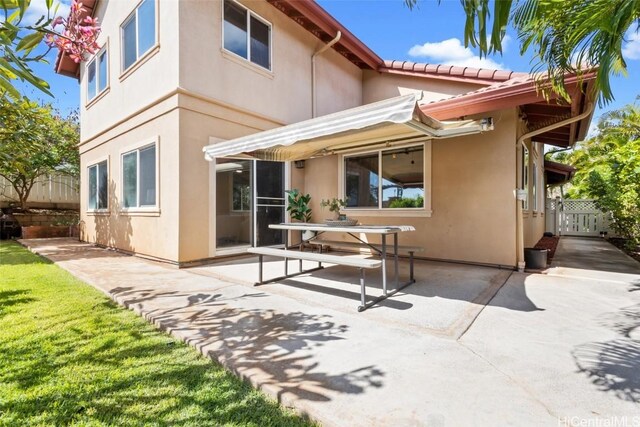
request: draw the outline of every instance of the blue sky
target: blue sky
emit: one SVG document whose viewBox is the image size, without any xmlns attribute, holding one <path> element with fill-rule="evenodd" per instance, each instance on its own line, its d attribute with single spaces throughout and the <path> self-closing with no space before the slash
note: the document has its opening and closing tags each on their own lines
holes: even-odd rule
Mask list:
<svg viewBox="0 0 640 427">
<path fill-rule="evenodd" d="M 480 59 L 473 50 L 464 48 L 463 43 L 464 15 L 458 0 L 444 0 L 439 4 L 435 1 L 421 0 L 418 7 L 411 10 L 405 7 L 402 0 L 319 0 L 320 4 L 380 56 L 385 59 L 409 60 L 418 62 L 445 63 L 488 68 L 497 67 L 517 71 L 531 71 L 531 55 L 520 57 L 518 43 L 513 31 L 509 29 L 504 55 Z M 636 96 L 640 94 L 640 35 L 629 32 L 625 51 L 629 73 L 628 77 L 613 77 L 612 84 L 616 100 L 604 108 L 604 112 L 635 101 Z M 77 108 L 80 100 L 77 80 L 54 74 L 55 51 L 49 54 L 50 64 L 38 64 L 33 67 L 38 75 L 48 81 L 56 98 L 51 101 L 63 111 Z M 23 86 L 26 95 L 48 101 L 48 97 L 42 95 L 36 90 Z M 32 0 L 32 12 L 35 16 L 41 9 L 40 3 L 44 4 L 44 0 Z M 596 118 L 603 110 L 597 109 Z M 60 11 L 66 10 L 64 4 Z"/>
</svg>

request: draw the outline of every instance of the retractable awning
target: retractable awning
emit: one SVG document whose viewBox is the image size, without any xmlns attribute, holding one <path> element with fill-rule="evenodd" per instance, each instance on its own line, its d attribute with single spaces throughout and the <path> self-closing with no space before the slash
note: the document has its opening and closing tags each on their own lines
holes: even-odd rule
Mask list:
<svg viewBox="0 0 640 427">
<path fill-rule="evenodd" d="M 307 159 L 361 147 L 384 143 L 408 142 L 429 139 L 439 139 L 474 134 L 493 129 L 492 119 L 449 121 L 439 121 L 425 115 L 419 109 L 416 96 L 412 94 L 381 101 L 265 131 L 227 141 L 213 143 L 203 148 L 206 159 L 210 161 L 219 157 L 243 157 L 275 161 L 289 161 Z"/>
</svg>

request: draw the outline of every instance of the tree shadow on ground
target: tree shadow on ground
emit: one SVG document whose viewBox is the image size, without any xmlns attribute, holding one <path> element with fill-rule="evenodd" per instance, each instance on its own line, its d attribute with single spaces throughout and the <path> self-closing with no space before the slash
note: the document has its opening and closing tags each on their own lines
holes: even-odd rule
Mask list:
<svg viewBox="0 0 640 427">
<path fill-rule="evenodd" d="M 29 293 L 28 291 L 19 289 L 15 290 L 0 291 L 0 317 L 2 317 L 10 312 L 15 310 L 21 305 L 27 304 L 35 300 L 34 298 L 27 296 Z"/>
<path fill-rule="evenodd" d="M 584 344 L 576 347 L 572 353 L 579 372 L 586 374 L 594 385 L 600 390 L 613 393 L 617 398 L 628 401 L 640 402 L 640 342 L 637 338 L 637 332 L 640 327 L 640 304 L 635 304 L 611 313 L 606 313 L 600 317 L 600 324 L 621 336 L 620 338 L 604 342 L 596 342 Z"/>
<path fill-rule="evenodd" d="M 314 350 L 331 342 L 345 340 L 349 326 L 335 323 L 329 315 L 294 312 L 283 313 L 272 309 L 242 309 L 243 302 L 249 299 L 270 297 L 262 292 L 245 293 L 229 298 L 217 293 L 182 294 L 159 292 L 152 289 L 135 290 L 128 288 L 119 288 L 113 292 L 114 298 L 129 307 L 137 307 L 152 300 L 157 307 L 163 298 L 180 298 L 180 305 L 176 301 L 170 306 L 145 311 L 144 316 L 162 329 L 182 338 L 188 343 L 242 377 L 262 387 L 269 387 L 281 401 L 283 397 L 315 401 L 329 401 L 333 393 L 359 394 L 371 387 L 381 387 L 384 372 L 374 366 L 363 366 L 338 372 L 323 372 Z"/>
<path fill-rule="evenodd" d="M 35 264 L 52 264 L 52 261 L 40 256 L 32 257 L 33 256 L 25 257 L 23 248 L 18 242 L 2 242 L 0 245 L 0 266 L 30 265 Z"/>
<path fill-rule="evenodd" d="M 3 356 L 0 366 L 4 383 L 9 385 L 8 392 L 0 401 L 0 410 L 7 425 L 24 425 L 28 424 L 59 425 L 104 423 L 108 425 L 272 425 L 303 425 L 306 421 L 284 411 L 232 375 L 207 359 L 197 356 L 193 350 L 156 330 L 115 305 L 99 303 L 78 308 L 79 317 L 70 311 L 59 315 L 65 327 L 38 328 L 27 334 L 0 341 L 0 352 Z"/>
<path fill-rule="evenodd" d="M 600 390 L 613 393 L 617 398 L 627 401 L 640 402 L 640 342 L 626 338 L 603 342 L 589 343 L 576 347 L 572 353 L 579 372 L 586 374 L 594 385 Z"/>
</svg>

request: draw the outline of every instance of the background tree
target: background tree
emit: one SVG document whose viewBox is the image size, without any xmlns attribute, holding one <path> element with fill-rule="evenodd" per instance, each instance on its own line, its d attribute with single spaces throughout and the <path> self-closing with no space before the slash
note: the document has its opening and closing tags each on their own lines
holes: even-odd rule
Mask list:
<svg viewBox="0 0 640 427">
<path fill-rule="evenodd" d="M 79 153 L 77 147 L 79 140 L 79 125 L 76 113 L 68 117 L 60 117 L 50 105 L 41 106 L 34 102 L 24 99 L 12 102 L 5 98 L 0 100 L 0 175 L 10 183 L 18 196 L 17 201 L 22 209 L 27 209 L 26 202 L 37 179 L 48 174 L 64 174 L 78 177 L 79 173 Z"/>
<path fill-rule="evenodd" d="M 558 153 L 553 159 L 568 162 L 578 169 L 567 192 L 567 198 L 594 198 L 601 209 L 612 213 L 614 230 L 624 237 L 631 240 L 634 245 L 640 244 L 640 108 L 636 105 L 628 105 L 624 108 L 607 113 L 599 121 L 597 135 L 577 145 L 573 152 Z"/>
<path fill-rule="evenodd" d="M 637 32 L 640 25 L 640 1 L 636 0 L 460 0 L 466 15 L 464 30 L 464 45 L 478 48 L 480 56 L 502 51 L 502 41 L 510 24 L 515 28 L 520 42 L 520 51 L 523 55 L 529 48 L 533 49 L 534 61 L 532 72 L 536 73 L 537 79 L 543 89 L 550 89 L 568 99 L 564 83 L 566 73 L 580 74 L 584 69 L 597 66 L 596 89 L 600 91 L 600 100 L 601 105 L 613 100 L 610 82 L 611 75 L 626 74 L 626 64 L 622 52 L 622 44 L 626 33 L 633 26 Z M 418 0 L 403 0 L 411 8 L 418 4 Z"/>
<path fill-rule="evenodd" d="M 83 9 L 81 4 L 73 0 L 68 18 L 54 17 L 58 9 L 53 7 L 53 0 L 46 0 L 47 15 L 41 17 L 34 25 L 25 25 L 22 20 L 30 4 L 29 0 L 0 0 L 0 11 L 4 13 L 4 19 L 0 24 L 0 97 L 9 97 L 14 100 L 18 100 L 22 97 L 13 84 L 16 79 L 26 82 L 51 96 L 48 83 L 36 76 L 29 65 L 35 62 L 47 62 L 46 56 L 52 48 L 56 47 L 69 54 L 74 61 L 80 62 L 87 53 L 92 54 L 96 52 L 98 48 L 96 41 L 100 31 L 97 20 L 90 17 L 81 18 Z M 48 49 L 43 52 L 35 53 L 36 49 L 44 39 Z"/>
</svg>

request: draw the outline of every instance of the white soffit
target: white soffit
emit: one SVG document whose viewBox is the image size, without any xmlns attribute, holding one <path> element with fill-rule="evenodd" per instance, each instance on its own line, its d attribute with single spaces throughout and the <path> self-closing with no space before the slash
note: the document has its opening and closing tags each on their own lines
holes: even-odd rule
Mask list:
<svg viewBox="0 0 640 427">
<path fill-rule="evenodd" d="M 419 110 L 415 93 L 373 103 L 242 137 L 217 143 L 215 138 L 210 138 L 210 145 L 203 148 L 205 159 L 210 161 L 218 157 L 246 157 L 264 160 L 281 161 L 301 160 L 334 153 L 340 151 L 388 142 L 422 139 L 438 139 L 473 134 L 493 129 L 490 120 L 467 120 L 442 122 L 427 116 Z"/>
</svg>

